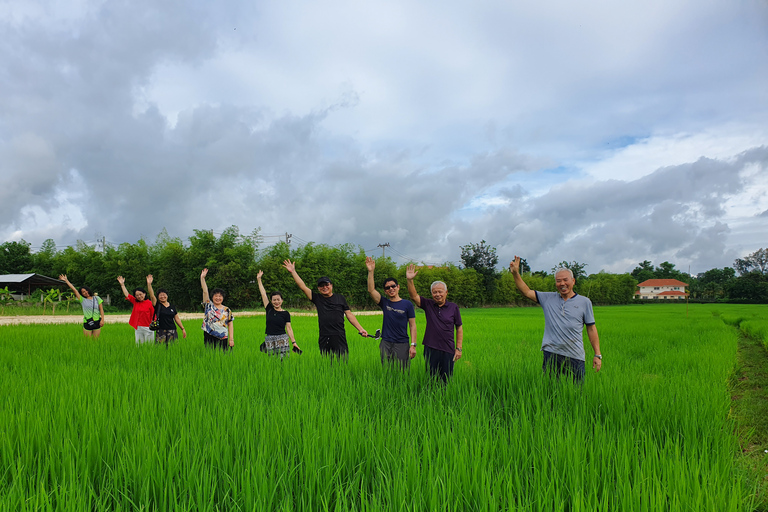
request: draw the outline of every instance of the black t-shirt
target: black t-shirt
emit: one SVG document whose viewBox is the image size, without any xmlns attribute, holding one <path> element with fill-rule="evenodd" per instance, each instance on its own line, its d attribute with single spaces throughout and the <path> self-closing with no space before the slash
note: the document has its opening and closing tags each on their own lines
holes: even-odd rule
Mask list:
<svg viewBox="0 0 768 512">
<path fill-rule="evenodd" d="M 286 311 L 276 311 L 271 303 L 266 306 L 266 335 L 279 335 L 286 334 L 286 330 L 285 328 L 286 324 L 290 322 L 290 313 Z"/>
<path fill-rule="evenodd" d="M 312 290 L 312 301 L 315 305 L 318 313 L 319 335 L 322 336 L 345 335 L 344 322 L 345 312 L 350 309 L 344 296 L 335 293 L 328 298 Z"/>
<path fill-rule="evenodd" d="M 175 305 L 169 303 L 169 307 L 165 307 L 162 303 L 158 302 L 156 308 L 158 310 L 159 322 L 159 328 L 162 330 L 176 330 L 176 326 L 174 318 L 177 313 Z"/>
</svg>

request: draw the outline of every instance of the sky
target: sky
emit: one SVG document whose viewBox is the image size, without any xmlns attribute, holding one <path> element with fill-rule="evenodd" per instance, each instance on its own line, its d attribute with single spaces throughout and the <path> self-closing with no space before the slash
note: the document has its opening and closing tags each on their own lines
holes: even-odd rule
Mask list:
<svg viewBox="0 0 768 512">
<path fill-rule="evenodd" d="M 561 261 L 586 263 L 586 272 L 628 272 L 645 259 L 694 273 L 732 265 L 735 260 L 768 245 L 768 0 L 495 1 L 348 1 L 50 0 L 0 1 L 0 241 L 26 240 L 35 251 L 49 237 L 60 247 L 103 238 L 113 245 L 145 239 L 152 243 L 162 230 L 186 241 L 196 228 L 220 232 L 234 224 L 246 235 L 259 227 L 266 247 L 292 233 L 291 243 L 355 244 L 374 257 L 384 252 L 398 263 L 460 264 L 461 246 L 483 240 L 497 249 L 500 269 L 518 254 L 536 270 L 549 270 Z"/>
</svg>

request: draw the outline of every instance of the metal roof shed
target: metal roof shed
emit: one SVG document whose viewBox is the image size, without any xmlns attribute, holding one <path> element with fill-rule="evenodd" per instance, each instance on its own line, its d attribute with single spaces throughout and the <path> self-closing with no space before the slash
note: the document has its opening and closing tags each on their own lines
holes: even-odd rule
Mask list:
<svg viewBox="0 0 768 512">
<path fill-rule="evenodd" d="M 59 287 L 66 286 L 66 282 L 57 279 L 33 273 L 29 274 L 12 274 L 0 275 L 0 288 L 8 287 L 10 290 L 17 291 L 31 295 L 32 290 L 45 287 L 47 288 L 54 287 Z"/>
</svg>

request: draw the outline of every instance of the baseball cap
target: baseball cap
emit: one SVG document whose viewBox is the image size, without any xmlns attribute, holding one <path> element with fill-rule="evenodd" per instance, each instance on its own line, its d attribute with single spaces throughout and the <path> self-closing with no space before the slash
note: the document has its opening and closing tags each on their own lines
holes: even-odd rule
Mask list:
<svg viewBox="0 0 768 512">
<path fill-rule="evenodd" d="M 332 284 L 332 282 L 329 277 L 325 276 L 318 278 L 317 285 L 319 286 L 320 284 L 327 283 Z"/>
</svg>

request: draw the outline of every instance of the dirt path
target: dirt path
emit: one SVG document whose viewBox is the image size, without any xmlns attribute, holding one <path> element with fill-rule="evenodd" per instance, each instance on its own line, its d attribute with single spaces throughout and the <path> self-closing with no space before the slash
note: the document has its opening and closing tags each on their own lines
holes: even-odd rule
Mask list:
<svg viewBox="0 0 768 512">
<path fill-rule="evenodd" d="M 11 325 L 50 324 L 83 324 L 83 315 L 58 315 L 54 316 L 34 315 L 29 316 L 4 316 L 0 317 L 0 326 Z M 128 323 L 130 316 L 129 314 L 106 314 L 106 323 Z M 265 316 L 265 312 L 247 311 L 235 311 L 235 317 Z M 197 319 L 202 320 L 204 314 L 200 313 L 180 313 L 181 320 L 192 320 Z M 357 316 L 382 315 L 381 311 L 362 311 L 354 313 Z M 315 312 L 291 312 L 291 316 L 316 316 Z"/>
</svg>

